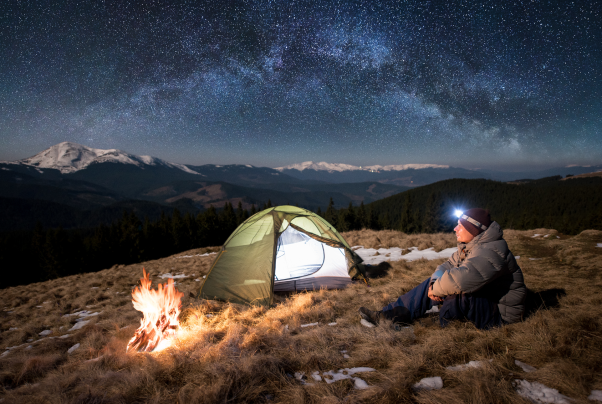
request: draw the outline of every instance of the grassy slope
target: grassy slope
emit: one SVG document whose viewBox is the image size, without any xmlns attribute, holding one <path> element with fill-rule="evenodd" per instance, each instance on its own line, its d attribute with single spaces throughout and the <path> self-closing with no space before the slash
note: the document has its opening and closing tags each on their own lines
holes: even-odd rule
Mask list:
<svg viewBox="0 0 602 404">
<path fill-rule="evenodd" d="M 3 290 L 0 319 L 0 347 L 24 344 L 29 338 L 42 339 L 37 333 L 50 328 L 55 336 L 63 335 L 76 319 L 61 316 L 81 310 L 103 311 L 85 327 L 64 339 L 47 339 L 15 349 L 0 359 L 0 394 L 4 403 L 59 402 L 81 403 L 174 402 L 386 402 L 456 403 L 467 402 L 529 402 L 517 395 L 511 383 L 517 378 L 541 382 L 582 403 L 593 389 L 602 389 L 602 278 L 602 249 L 595 246 L 602 241 L 602 232 L 586 231 L 575 237 L 559 236 L 552 230 L 539 229 L 531 231 L 506 231 L 506 238 L 524 272 L 527 285 L 546 299 L 546 303 L 521 323 L 489 331 L 479 331 L 469 324 L 459 322 L 441 330 L 432 317 L 422 319 L 409 329 L 396 333 L 386 324 L 371 329 L 359 325 L 358 306 L 380 307 L 425 279 L 441 261 L 394 262 L 388 276 L 372 281 L 372 288 L 358 283 L 345 289 L 279 296 L 277 306 L 269 310 L 196 300 L 189 294 L 201 285 L 193 279 L 207 273 L 213 257 L 175 258 L 207 250 L 197 250 L 142 264 L 115 267 L 103 271 Z M 155 286 L 161 272 L 196 274 L 190 278 L 177 281 L 177 288 L 184 292 L 181 332 L 175 348 L 152 354 L 125 353 L 125 347 L 138 325 L 141 315 L 132 308 L 130 292 L 142 273 L 143 266 L 152 273 Z M 404 235 L 393 231 L 344 233 L 350 244 L 368 247 L 412 246 L 446 248 L 453 244 L 452 235 Z M 373 388 L 357 391 L 350 380 L 304 386 L 290 376 L 296 372 L 328 371 L 363 366 L 376 368 L 375 372 L 357 374 Z M 444 389 L 415 393 L 410 387 L 423 377 L 442 376 Z M 444 367 L 488 358 L 494 361 L 483 368 L 454 373 Z M 527 374 L 513 363 L 516 358 L 539 369 Z M 566 293 L 554 308 L 553 289 L 564 289 Z M 319 326 L 303 328 L 299 325 L 319 321 Z M 70 355 L 66 351 L 76 343 L 82 345 Z M 530 238 L 535 233 L 552 234 L 548 237 Z M 347 350 L 350 358 L 345 360 L 340 350 Z"/>
</svg>

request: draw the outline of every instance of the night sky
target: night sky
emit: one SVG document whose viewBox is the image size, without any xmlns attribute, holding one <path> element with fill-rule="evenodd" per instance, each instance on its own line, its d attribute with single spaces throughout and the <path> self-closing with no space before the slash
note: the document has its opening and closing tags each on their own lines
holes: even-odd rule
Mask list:
<svg viewBox="0 0 602 404">
<path fill-rule="evenodd" d="M 597 1 L 292 1 L 83 1 L 3 0 L 0 5 L 0 161 L 26 158 L 64 140 L 100 149 L 115 148 L 139 155 L 152 155 L 180 164 L 247 164 L 274 167 L 310 160 L 359 165 L 424 163 L 502 169 L 602 163 L 602 7 Z"/>
</svg>

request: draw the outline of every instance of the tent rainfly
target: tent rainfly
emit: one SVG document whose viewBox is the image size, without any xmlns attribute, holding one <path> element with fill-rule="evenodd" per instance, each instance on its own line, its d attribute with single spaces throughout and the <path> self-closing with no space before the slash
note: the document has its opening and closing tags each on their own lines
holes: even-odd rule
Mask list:
<svg viewBox="0 0 602 404">
<path fill-rule="evenodd" d="M 200 291 L 201 298 L 259 305 L 271 305 L 273 300 L 273 292 L 341 288 L 349 284 L 352 279 L 365 279 L 363 261 L 349 246 L 342 236 L 325 220 L 313 212 L 297 207 L 285 205 L 266 209 L 253 215 L 239 226 L 229 237 L 218 254 Z"/>
</svg>

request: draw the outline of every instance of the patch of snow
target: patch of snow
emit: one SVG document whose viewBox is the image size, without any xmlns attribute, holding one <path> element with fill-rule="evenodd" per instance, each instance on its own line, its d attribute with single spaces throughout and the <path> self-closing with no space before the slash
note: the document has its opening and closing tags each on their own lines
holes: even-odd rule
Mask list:
<svg viewBox="0 0 602 404">
<path fill-rule="evenodd" d="M 349 359 L 351 357 L 347 354 L 343 354 L 343 356 L 345 359 Z"/>
<path fill-rule="evenodd" d="M 70 354 L 80 347 L 80 343 L 76 343 L 76 344 L 72 346 L 72 347 L 68 349 L 67 353 Z"/>
<path fill-rule="evenodd" d="M 332 322 L 327 324 L 330 326 L 334 326 L 338 324 L 336 322 Z"/>
<path fill-rule="evenodd" d="M 205 316 L 206 318 L 210 318 L 213 317 L 213 314 L 206 314 Z"/>
<path fill-rule="evenodd" d="M 602 248 L 602 243 L 597 243 L 597 247 Z"/>
<path fill-rule="evenodd" d="M 201 280 L 202 279 L 198 278 L 194 280 L 197 282 L 200 282 Z"/>
<path fill-rule="evenodd" d="M 529 258 L 529 260 L 540 260 L 543 258 Z"/>
<path fill-rule="evenodd" d="M 435 259 L 451 257 L 453 253 L 457 251 L 457 247 L 453 247 L 445 249 L 439 252 L 435 252 L 433 247 L 424 250 L 420 250 L 416 247 L 409 247 L 410 252 L 402 256 L 403 249 L 396 247 L 385 249 L 386 248 L 372 249 L 365 249 L 362 247 L 355 250 L 356 253 L 363 259 L 366 264 L 373 265 L 377 265 L 382 262 L 387 261 L 397 261 L 402 260 L 411 261 L 423 258 L 430 260 Z"/>
<path fill-rule="evenodd" d="M 96 312 L 92 313 L 85 310 L 84 310 L 74 313 L 70 314 L 66 314 L 61 317 L 66 318 L 73 316 L 78 316 L 79 318 L 75 321 L 79 322 L 88 317 L 92 317 L 97 316 L 103 312 Z"/>
<path fill-rule="evenodd" d="M 366 389 L 370 387 L 364 380 L 357 377 L 354 378 L 354 387 L 357 389 Z"/>
<path fill-rule="evenodd" d="M 8 331 L 14 331 L 19 329 L 15 327 L 10 327 Z"/>
<path fill-rule="evenodd" d="M 43 308 L 43 306 L 35 306 L 38 308 Z"/>
<path fill-rule="evenodd" d="M 588 400 L 595 401 L 601 401 L 602 403 L 602 390 L 592 390 L 592 391 L 589 397 L 588 395 Z"/>
<path fill-rule="evenodd" d="M 439 168 L 449 168 L 449 165 L 425 164 L 415 164 L 393 165 L 389 165 L 383 166 L 379 165 L 367 166 L 357 166 L 340 163 L 333 163 L 321 162 L 315 163 L 312 161 L 307 161 L 302 163 L 292 164 L 287 166 L 274 168 L 275 170 L 282 171 L 287 170 L 285 169 L 302 171 L 307 169 L 309 170 L 334 172 L 353 171 L 402 171 L 410 169 Z"/>
<path fill-rule="evenodd" d="M 545 234 L 547 235 L 544 235 L 544 239 L 545 238 L 549 237 L 549 234 Z"/>
<path fill-rule="evenodd" d="M 7 350 L 1 354 L 0 353 L 0 357 L 3 357 L 7 355 L 10 351 L 11 350 Z"/>
<path fill-rule="evenodd" d="M 45 330 L 39 333 L 40 336 L 46 336 L 51 334 L 52 332 L 52 330 L 48 330 L 50 329 L 46 330 Z"/>
<path fill-rule="evenodd" d="M 362 318 L 360 321 L 361 324 L 366 327 L 371 328 L 375 327 L 375 325 Z"/>
<path fill-rule="evenodd" d="M 434 305 L 433 307 L 425 312 L 425 314 L 436 313 L 438 313 L 440 311 L 438 305 Z"/>
<path fill-rule="evenodd" d="M 28 345 L 25 349 L 25 350 L 29 350 L 33 348 L 33 346 L 32 345 Z"/>
<path fill-rule="evenodd" d="M 322 377 L 329 385 L 337 381 L 346 379 L 350 379 L 354 380 L 354 384 L 355 388 L 360 389 L 364 389 L 370 386 L 363 380 L 357 377 L 352 377 L 356 373 L 371 372 L 376 370 L 368 367 L 357 367 L 355 368 L 349 368 L 341 369 L 337 372 L 332 370 L 327 372 L 322 372 Z"/>
<path fill-rule="evenodd" d="M 441 377 L 437 376 L 436 377 L 424 378 L 422 379 L 417 383 L 413 385 L 413 389 L 416 390 L 431 390 L 440 389 L 443 387 L 443 383 Z"/>
<path fill-rule="evenodd" d="M 312 378 L 317 381 L 322 381 L 322 377 L 319 375 L 319 371 L 316 371 L 312 373 Z"/>
<path fill-rule="evenodd" d="M 82 328 L 90 322 L 90 320 L 84 320 L 77 322 L 72 328 L 67 331 L 73 331 L 78 330 Z"/>
<path fill-rule="evenodd" d="M 159 276 L 160 278 L 165 279 L 167 278 L 176 279 L 186 278 L 190 276 L 183 274 L 175 275 L 170 274 L 172 273 L 167 273 Z"/>
<path fill-rule="evenodd" d="M 515 364 L 521 368 L 522 368 L 523 371 L 529 373 L 529 372 L 533 372 L 537 370 L 535 367 L 529 365 L 517 360 L 515 360 Z"/>
<path fill-rule="evenodd" d="M 302 328 L 308 327 L 315 326 L 319 324 L 319 322 L 314 322 L 316 323 L 310 323 L 301 325 Z"/>
<path fill-rule="evenodd" d="M 525 380 L 521 380 L 515 379 L 517 393 L 521 396 L 526 398 L 535 403 L 547 403 L 570 404 L 570 399 L 567 397 L 559 393 L 557 389 L 550 388 L 538 382 L 529 382 Z"/>
<path fill-rule="evenodd" d="M 99 289 L 99 287 L 92 287 L 92 289 Z"/>
<path fill-rule="evenodd" d="M 520 256 L 515 256 L 515 259 L 520 259 Z"/>
<path fill-rule="evenodd" d="M 307 385 L 313 385 L 313 384 L 305 382 L 305 380 L 303 379 L 305 375 L 304 372 L 295 372 L 294 375 L 295 379 L 299 380 L 302 384 Z"/>
<path fill-rule="evenodd" d="M 203 254 L 188 255 L 180 256 L 174 258 L 190 258 L 198 256 L 200 257 L 207 256 L 215 254 L 217 254 L 217 252 L 211 252 Z"/>
<path fill-rule="evenodd" d="M 57 169 L 63 174 L 75 172 L 86 168 L 92 164 L 108 162 L 134 165 L 139 167 L 160 165 L 178 169 L 191 174 L 200 175 L 183 164 L 172 163 L 150 156 L 140 156 L 134 155 L 115 149 L 109 149 L 105 150 L 92 148 L 78 144 L 69 142 L 62 142 L 47 149 L 39 153 L 32 157 L 17 161 L 17 163 L 35 167 L 40 172 L 39 168 L 50 168 Z"/>
<path fill-rule="evenodd" d="M 533 234 L 535 235 L 531 236 L 531 238 L 535 238 L 540 236 L 543 234 Z"/>
<path fill-rule="evenodd" d="M 63 339 L 67 338 L 71 336 L 70 334 L 67 334 L 63 335 L 57 338 Z"/>
<path fill-rule="evenodd" d="M 486 362 L 482 361 L 471 361 L 466 364 L 464 364 L 453 366 L 446 367 L 447 370 L 454 371 L 461 371 L 466 370 L 472 368 L 479 368 L 486 364 Z M 492 359 L 488 361 L 491 363 Z"/>
</svg>

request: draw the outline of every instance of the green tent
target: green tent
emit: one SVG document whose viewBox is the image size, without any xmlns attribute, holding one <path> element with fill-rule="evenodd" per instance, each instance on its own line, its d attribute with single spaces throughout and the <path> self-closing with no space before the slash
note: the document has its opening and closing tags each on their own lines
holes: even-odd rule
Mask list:
<svg viewBox="0 0 602 404">
<path fill-rule="evenodd" d="M 362 259 L 353 251 L 341 235 L 326 221 L 318 215 L 308 210 L 292 206 L 285 205 L 266 209 L 255 214 L 240 225 L 229 237 L 215 259 L 200 292 L 201 297 L 207 299 L 262 305 L 272 305 L 273 291 L 288 291 L 311 290 L 323 288 L 341 288 L 350 283 L 353 278 L 364 279 Z"/>
</svg>

